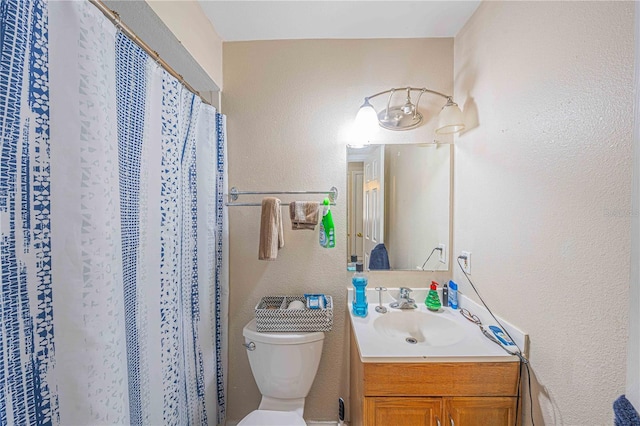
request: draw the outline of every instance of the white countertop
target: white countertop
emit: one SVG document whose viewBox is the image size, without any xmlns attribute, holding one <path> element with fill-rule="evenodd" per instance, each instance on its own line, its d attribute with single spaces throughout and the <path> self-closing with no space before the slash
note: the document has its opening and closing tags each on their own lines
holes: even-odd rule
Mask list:
<svg viewBox="0 0 640 426">
<path fill-rule="evenodd" d="M 377 291 L 371 289 L 367 289 L 368 313 L 365 318 L 354 316 L 351 307 L 351 303 L 353 296 L 353 290 L 349 288 L 347 300 L 350 319 L 362 362 L 403 362 L 407 363 L 424 362 L 518 362 L 518 357 L 509 354 L 496 344 L 492 342 L 484 336 L 478 326 L 462 316 L 459 311 L 446 307 L 437 312 L 427 311 L 424 301 L 427 289 L 415 290 L 411 295 L 416 301 L 418 310 L 402 310 L 390 308 L 388 302 L 392 299 L 386 296 L 382 306 L 387 307 L 388 313 L 382 314 L 375 311 L 378 301 Z M 376 319 L 390 313 L 409 313 L 419 310 L 427 315 L 437 316 L 447 320 L 454 321 L 464 332 L 462 339 L 456 343 L 444 346 L 430 345 L 426 343 L 411 344 L 405 341 L 405 336 L 386 336 L 375 330 L 373 324 Z M 520 336 L 513 336 L 517 344 Z M 393 289 L 388 289 L 391 294 L 397 294 Z M 476 306 L 476 311 L 480 309 Z"/>
</svg>

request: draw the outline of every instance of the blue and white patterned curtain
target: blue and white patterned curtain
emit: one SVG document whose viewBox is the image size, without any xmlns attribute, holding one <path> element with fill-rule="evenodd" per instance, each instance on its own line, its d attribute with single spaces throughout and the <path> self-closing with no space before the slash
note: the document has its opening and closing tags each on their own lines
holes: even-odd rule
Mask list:
<svg viewBox="0 0 640 426">
<path fill-rule="evenodd" d="M 190 92 L 115 27 L 92 5 L 85 1 L 1 0 L 0 67 L 0 236 L 2 285 L 0 291 L 0 425 L 27 424 L 92 424 L 178 425 L 223 423 L 225 411 L 227 284 L 225 207 L 225 118 Z"/>
</svg>

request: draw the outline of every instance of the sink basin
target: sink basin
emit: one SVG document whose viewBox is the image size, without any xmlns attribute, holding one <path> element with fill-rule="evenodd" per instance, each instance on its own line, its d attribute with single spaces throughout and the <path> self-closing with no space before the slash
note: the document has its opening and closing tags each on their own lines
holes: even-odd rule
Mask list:
<svg viewBox="0 0 640 426">
<path fill-rule="evenodd" d="M 379 317 L 373 321 L 374 330 L 381 335 L 396 340 L 409 344 L 432 346 L 447 346 L 455 344 L 459 342 L 465 338 L 465 333 L 461 326 L 454 321 L 440 316 L 436 313 L 425 312 L 424 311 L 410 311 L 390 312 Z"/>
</svg>

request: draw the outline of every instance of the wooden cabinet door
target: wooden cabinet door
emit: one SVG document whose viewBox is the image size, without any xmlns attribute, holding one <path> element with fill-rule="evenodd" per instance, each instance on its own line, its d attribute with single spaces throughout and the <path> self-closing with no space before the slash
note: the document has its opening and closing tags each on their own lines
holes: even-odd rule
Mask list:
<svg viewBox="0 0 640 426">
<path fill-rule="evenodd" d="M 442 409 L 443 405 L 442 398 L 420 397 L 365 397 L 364 418 L 363 422 L 365 426 L 439 426 L 437 419 L 441 417 Z"/>
<path fill-rule="evenodd" d="M 456 397 L 452 398 L 445 398 L 445 421 L 442 423 L 448 426 L 512 426 L 516 424 L 516 405 L 517 399 L 514 397 Z"/>
</svg>

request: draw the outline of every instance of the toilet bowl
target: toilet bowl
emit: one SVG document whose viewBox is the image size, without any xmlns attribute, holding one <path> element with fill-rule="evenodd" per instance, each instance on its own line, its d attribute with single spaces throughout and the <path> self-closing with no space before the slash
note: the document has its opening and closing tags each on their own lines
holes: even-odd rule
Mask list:
<svg viewBox="0 0 640 426">
<path fill-rule="evenodd" d="M 306 425 L 303 416 L 305 400 L 313 383 L 320 361 L 324 336 L 324 332 L 257 332 L 255 318 L 243 328 L 248 358 L 254 378 L 262 396 L 259 407 L 241 420 L 238 426 L 302 426 Z"/>
</svg>

